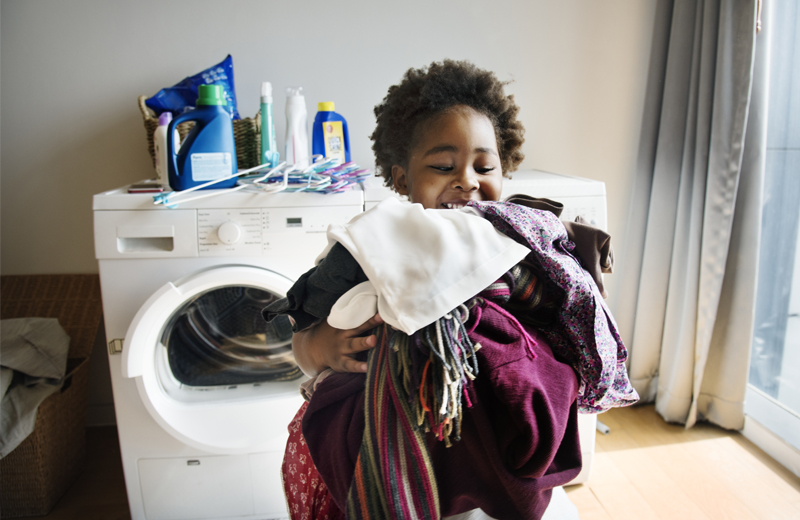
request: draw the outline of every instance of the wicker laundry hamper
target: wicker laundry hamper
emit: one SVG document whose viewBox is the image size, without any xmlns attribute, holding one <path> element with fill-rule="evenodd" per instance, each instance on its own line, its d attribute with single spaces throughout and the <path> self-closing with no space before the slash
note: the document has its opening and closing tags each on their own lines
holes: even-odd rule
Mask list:
<svg viewBox="0 0 800 520">
<path fill-rule="evenodd" d="M 246 118 L 233 121 L 233 126 L 236 150 L 237 164 L 240 170 L 247 169 L 259 165 L 260 147 L 260 113 L 254 118 Z M 139 96 L 138 101 L 140 110 L 142 115 L 147 136 L 148 151 L 155 167 L 154 134 L 158 126 L 158 119 L 145 103 L 147 96 Z M 182 142 L 194 126 L 194 122 L 185 122 L 176 126 Z"/>
<path fill-rule="evenodd" d="M 0 307 L 0 318 L 45 317 L 57 319 L 70 338 L 66 377 L 62 388 L 44 400 L 38 408 L 34 431 L 13 451 L 0 461 L 0 518 L 11 518 L 47 514 L 83 470 L 85 459 L 85 427 L 89 374 L 89 360 L 102 315 L 99 279 L 98 275 L 27 275 L 0 277 L 0 292 L 2 296 Z"/>
</svg>

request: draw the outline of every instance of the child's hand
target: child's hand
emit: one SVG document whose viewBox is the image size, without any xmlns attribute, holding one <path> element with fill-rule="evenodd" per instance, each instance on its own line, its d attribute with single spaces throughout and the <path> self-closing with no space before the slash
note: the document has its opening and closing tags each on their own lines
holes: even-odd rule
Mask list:
<svg viewBox="0 0 800 520">
<path fill-rule="evenodd" d="M 367 368 L 366 362 L 358 361 L 352 356 L 357 353 L 375 347 L 378 341 L 375 335 L 359 337 L 364 333 L 383 323 L 382 318 L 377 314 L 357 328 L 345 330 L 333 328 L 324 320 L 312 327 L 294 334 L 292 340 L 293 352 L 299 366 L 306 375 L 313 377 L 328 367 L 338 372 L 366 372 Z"/>
</svg>

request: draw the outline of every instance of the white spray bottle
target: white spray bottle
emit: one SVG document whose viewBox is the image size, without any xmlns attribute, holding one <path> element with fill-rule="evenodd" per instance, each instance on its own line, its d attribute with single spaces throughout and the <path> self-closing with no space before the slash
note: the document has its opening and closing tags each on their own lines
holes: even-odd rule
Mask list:
<svg viewBox="0 0 800 520">
<path fill-rule="evenodd" d="M 285 159 L 288 165 L 295 165 L 301 168 L 305 168 L 310 164 L 309 151 L 308 128 L 307 111 L 304 97 L 302 93 L 302 87 L 289 87 L 285 90 L 287 94 L 286 107 L 287 133 L 286 134 L 286 152 Z"/>
</svg>

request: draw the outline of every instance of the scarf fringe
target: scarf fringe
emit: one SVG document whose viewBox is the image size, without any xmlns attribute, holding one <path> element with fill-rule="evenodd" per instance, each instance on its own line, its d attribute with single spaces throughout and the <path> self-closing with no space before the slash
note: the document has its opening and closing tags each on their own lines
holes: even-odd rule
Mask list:
<svg viewBox="0 0 800 520">
<path fill-rule="evenodd" d="M 476 378 L 479 371 L 476 353 L 481 347 L 479 343 L 472 343 L 465 327 L 471 311 L 466 305 L 462 305 L 414 334 L 410 341 L 394 342 L 403 346 L 403 350 L 397 350 L 397 356 L 404 362 L 400 364 L 403 390 L 414 413 L 416 427 L 426 432 L 432 432 L 450 448 L 453 440 L 460 441 L 462 403 L 464 396 L 471 407 L 467 391 L 467 384 Z"/>
</svg>

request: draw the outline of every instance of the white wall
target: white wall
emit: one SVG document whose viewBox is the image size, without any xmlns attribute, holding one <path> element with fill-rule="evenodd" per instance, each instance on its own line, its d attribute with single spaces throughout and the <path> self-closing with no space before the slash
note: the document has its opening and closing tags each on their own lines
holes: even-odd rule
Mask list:
<svg viewBox="0 0 800 520">
<path fill-rule="evenodd" d="M 607 182 L 610 230 L 619 247 L 632 184 L 642 111 L 655 3 L 637 0 L 403 1 L 358 0 L 341 2 L 266 0 L 206 1 L 1 0 L 0 53 L 2 264 L 2 274 L 89 273 L 98 271 L 93 251 L 91 195 L 153 175 L 136 96 L 150 95 L 233 54 L 240 114 L 253 117 L 258 110 L 260 82 L 268 80 L 274 84 L 278 135 L 283 136 L 284 87 L 303 85 L 312 116 L 318 101 L 332 100 L 349 121 L 354 161 L 372 166 L 369 136 L 374 126 L 373 108 L 409 66 L 418 67 L 443 58 L 468 59 L 513 82 L 507 89 L 516 95 L 527 130 L 524 167 L 598 179 Z"/>
</svg>

